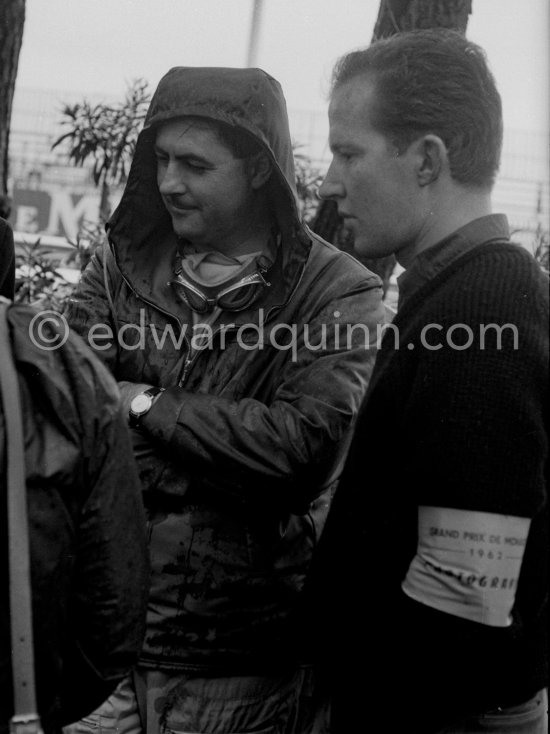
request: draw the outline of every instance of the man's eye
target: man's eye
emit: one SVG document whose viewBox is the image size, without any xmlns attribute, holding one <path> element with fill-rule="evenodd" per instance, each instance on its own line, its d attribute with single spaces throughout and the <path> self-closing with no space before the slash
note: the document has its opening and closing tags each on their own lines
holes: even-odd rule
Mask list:
<svg viewBox="0 0 550 734">
<path fill-rule="evenodd" d="M 187 161 L 187 166 L 191 169 L 196 172 L 203 172 L 207 170 L 208 170 L 207 167 L 202 164 L 190 161 Z"/>
</svg>

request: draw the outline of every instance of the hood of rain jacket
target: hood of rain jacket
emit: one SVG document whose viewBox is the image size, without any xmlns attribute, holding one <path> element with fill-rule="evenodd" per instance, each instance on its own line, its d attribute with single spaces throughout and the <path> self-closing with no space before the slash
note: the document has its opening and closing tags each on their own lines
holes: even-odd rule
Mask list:
<svg viewBox="0 0 550 734">
<path fill-rule="evenodd" d="M 268 155 L 273 167 L 273 173 L 269 184 L 271 201 L 279 229 L 293 251 L 308 249 L 310 243 L 301 223 L 298 210 L 293 153 L 285 100 L 279 83 L 262 70 L 207 67 L 174 67 L 162 78 L 152 99 L 142 131 L 139 136 L 127 184 L 119 205 L 107 225 L 109 236 L 113 243 L 120 268 L 137 287 L 148 285 L 142 282 L 144 272 L 150 274 L 151 258 L 159 259 L 164 252 L 173 252 L 176 238 L 170 217 L 162 201 L 157 185 L 154 143 L 159 124 L 184 116 L 199 116 L 220 122 L 250 134 Z"/>
</svg>

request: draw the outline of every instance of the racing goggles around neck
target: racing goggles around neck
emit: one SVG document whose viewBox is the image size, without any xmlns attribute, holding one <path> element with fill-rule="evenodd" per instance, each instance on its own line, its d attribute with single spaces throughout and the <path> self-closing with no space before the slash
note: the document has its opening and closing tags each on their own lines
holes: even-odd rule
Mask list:
<svg viewBox="0 0 550 734">
<path fill-rule="evenodd" d="M 263 276 L 269 268 L 258 267 L 257 271 L 245 276 L 237 282 L 222 289 L 212 297 L 209 297 L 183 275 L 181 263 L 175 271 L 176 279 L 171 282 L 177 297 L 187 305 L 190 309 L 199 314 L 209 314 L 217 307 L 224 311 L 233 312 L 243 311 L 251 306 L 260 296 L 265 288 L 271 285 Z"/>
</svg>

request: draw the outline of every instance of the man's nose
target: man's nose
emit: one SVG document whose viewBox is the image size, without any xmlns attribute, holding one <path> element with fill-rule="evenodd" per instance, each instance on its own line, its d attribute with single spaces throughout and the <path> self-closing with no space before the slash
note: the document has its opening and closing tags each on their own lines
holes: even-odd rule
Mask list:
<svg viewBox="0 0 550 734">
<path fill-rule="evenodd" d="M 186 185 L 180 166 L 178 166 L 177 161 L 170 161 L 159 173 L 159 178 L 158 182 L 159 188 L 161 194 L 171 194 L 184 193 L 186 190 Z"/>
<path fill-rule="evenodd" d="M 324 179 L 318 190 L 318 195 L 320 199 L 328 199 L 343 198 L 345 195 L 345 189 L 343 184 L 335 174 L 333 162 L 331 164 Z"/>
</svg>

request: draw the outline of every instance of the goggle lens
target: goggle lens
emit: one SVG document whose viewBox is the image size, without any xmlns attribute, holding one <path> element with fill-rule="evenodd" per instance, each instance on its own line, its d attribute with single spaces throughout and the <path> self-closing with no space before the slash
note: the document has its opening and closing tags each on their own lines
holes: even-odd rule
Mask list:
<svg viewBox="0 0 550 734">
<path fill-rule="evenodd" d="M 212 310 L 212 308 L 207 298 L 192 287 L 180 280 L 178 275 L 178 280 L 172 281 L 172 284 L 175 288 L 176 296 L 188 306 L 193 311 L 200 314 L 205 314 Z"/>
<path fill-rule="evenodd" d="M 237 311 L 244 310 L 256 300 L 264 286 L 263 283 L 254 282 L 241 285 L 225 293 L 221 293 L 217 300 L 217 304 L 222 310 L 233 311 Z"/>
</svg>

